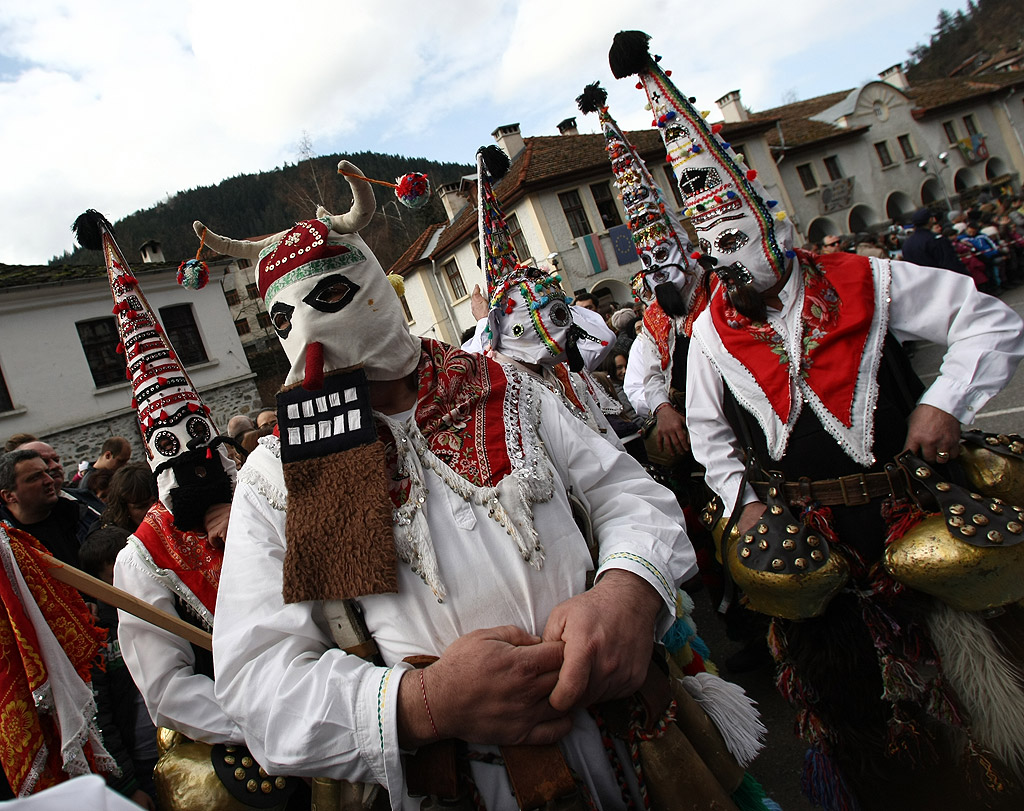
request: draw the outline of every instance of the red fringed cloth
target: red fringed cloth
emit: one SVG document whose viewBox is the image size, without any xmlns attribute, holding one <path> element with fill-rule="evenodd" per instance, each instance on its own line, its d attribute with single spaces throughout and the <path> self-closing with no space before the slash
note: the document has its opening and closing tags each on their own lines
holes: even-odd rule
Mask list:
<svg viewBox="0 0 1024 811">
<path fill-rule="evenodd" d="M 438 341 L 422 339 L 421 359 L 417 370 L 418 392 L 415 419 L 432 452 L 442 460 L 459 476 L 477 487 L 494 487 L 513 470 L 511 455 L 522 447 L 522 430 L 517 428 L 510 437 L 504 412 L 506 391 L 510 383 L 500 365 L 481 355 L 467 353 Z M 378 422 L 378 432 L 387 449 L 390 495 L 395 508 L 404 504 L 409 494 L 409 480 L 398 472 L 399 465 L 394 439 L 385 424 Z"/>
<path fill-rule="evenodd" d="M 16 796 L 24 796 L 69 779 L 62 762 L 62 742 L 57 719 L 53 711 L 50 680 L 37 633 L 15 584 L 10 558 L 4 554 L 0 583 L 3 610 L 0 616 L 0 647 L 2 654 L 0 673 L 0 763 Z M 43 617 L 84 684 L 91 682 L 90 670 L 105 642 L 106 631 L 95 625 L 86 604 L 77 590 L 52 578 L 41 558 L 48 552 L 34 537 L 15 529 L 6 528 L 13 557 Z M 82 746 L 90 770 L 99 771 L 91 745 L 87 740 Z"/>
<path fill-rule="evenodd" d="M 146 548 L 156 565 L 174 573 L 202 603 L 210 613 L 214 613 L 224 550 L 214 547 L 204 533 L 188 531 L 184 532 L 174 526 L 172 513 L 158 501 L 150 509 L 134 535 Z"/>
</svg>

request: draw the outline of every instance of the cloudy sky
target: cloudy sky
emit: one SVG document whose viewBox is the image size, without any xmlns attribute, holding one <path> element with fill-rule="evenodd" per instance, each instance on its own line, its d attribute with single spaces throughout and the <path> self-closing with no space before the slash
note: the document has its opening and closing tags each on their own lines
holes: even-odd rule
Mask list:
<svg viewBox="0 0 1024 811">
<path fill-rule="evenodd" d="M 74 246 L 68 226 L 84 208 L 97 208 L 113 220 L 151 206 L 175 192 L 298 161 L 304 133 L 316 154 L 369 150 L 469 163 L 497 125 L 520 122 L 524 135 L 556 134 L 558 121 L 578 113 L 573 100 L 588 82 L 599 80 L 608 88 L 611 111 L 625 128 L 649 126 L 642 95 L 630 80 L 614 80 L 606 56 L 615 31 L 644 29 L 678 85 L 718 116 L 713 100 L 738 87 L 746 106 L 758 110 L 861 84 L 898 61 L 933 31 L 942 0 L 716 0 L 710 3 L 675 0 L 411 0 L 270 2 L 266 0 L 0 0 L 0 264 L 40 264 Z M 592 116 L 578 116 L 581 132 L 597 131 Z"/>
</svg>

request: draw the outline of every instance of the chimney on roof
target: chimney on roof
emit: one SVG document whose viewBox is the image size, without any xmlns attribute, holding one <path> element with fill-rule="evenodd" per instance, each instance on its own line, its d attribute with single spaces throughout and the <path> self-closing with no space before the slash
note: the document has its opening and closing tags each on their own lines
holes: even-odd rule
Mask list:
<svg viewBox="0 0 1024 811">
<path fill-rule="evenodd" d="M 141 245 L 139 249 L 142 257 L 143 263 L 161 263 L 166 261 L 162 251 L 162 247 L 160 242 L 155 240 L 148 240 Z"/>
<path fill-rule="evenodd" d="M 899 89 L 904 91 L 910 88 L 909 82 L 905 74 L 901 63 L 898 63 L 877 74 L 882 80 Z"/>
<path fill-rule="evenodd" d="M 514 159 L 525 147 L 525 143 L 521 134 L 519 123 L 500 126 L 491 133 L 499 147 L 503 149 L 510 159 Z"/>
<path fill-rule="evenodd" d="M 733 123 L 749 120 L 749 113 L 743 105 L 741 101 L 740 90 L 735 90 L 726 94 L 717 100 L 716 103 L 720 110 L 726 123 Z"/>
<path fill-rule="evenodd" d="M 443 205 L 449 222 L 454 221 L 455 216 L 464 206 L 465 202 L 464 195 L 460 193 L 461 182 L 452 182 L 438 187 L 436 193 Z"/>
<path fill-rule="evenodd" d="M 571 117 L 566 119 L 565 119 L 557 125 L 560 135 L 578 135 L 577 123 L 575 117 Z"/>
</svg>

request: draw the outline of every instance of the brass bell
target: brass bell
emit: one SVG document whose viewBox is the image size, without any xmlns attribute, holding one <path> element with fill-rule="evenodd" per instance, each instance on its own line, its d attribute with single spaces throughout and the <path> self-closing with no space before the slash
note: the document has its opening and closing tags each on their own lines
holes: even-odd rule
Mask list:
<svg viewBox="0 0 1024 811">
<path fill-rule="evenodd" d="M 932 514 L 894 542 L 885 551 L 883 565 L 894 579 L 914 589 L 935 596 L 960 611 L 981 611 L 1002 606 L 1024 598 L 1024 544 L 989 546 L 976 546 L 955 537 L 948 531 L 941 516 Z M 966 536 L 977 533 L 976 526 L 966 525 L 959 531 Z"/>
</svg>

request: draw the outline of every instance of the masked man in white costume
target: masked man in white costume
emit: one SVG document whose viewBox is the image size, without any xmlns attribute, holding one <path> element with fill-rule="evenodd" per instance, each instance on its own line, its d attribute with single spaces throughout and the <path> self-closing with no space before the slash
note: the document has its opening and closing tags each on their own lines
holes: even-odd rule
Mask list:
<svg viewBox="0 0 1024 811">
<path fill-rule="evenodd" d="M 207 632 L 212 630 L 226 529 L 236 471 L 202 399 L 168 339 L 115 240 L 112 227 L 100 213 L 90 210 L 76 220 L 75 231 L 82 246 L 103 251 L 121 344 L 147 458 L 156 478 L 159 497 L 116 558 L 113 584 L 136 597 Z M 284 803 L 297 782 L 261 774 L 242 747 L 242 733 L 214 696 L 214 668 L 210 652 L 123 610 L 119 611 L 118 640 L 125 662 L 155 725 L 178 734 L 163 733 L 164 751 L 153 773 L 160 805 L 169 811 L 230 803 L 233 807 Z"/>
<path fill-rule="evenodd" d="M 605 354 L 614 335 L 604 324 L 598 330 L 578 324 L 579 313 L 590 313 L 585 309 L 571 306 L 560 284 L 561 277 L 538 268 L 520 265 L 505 219 L 493 191 L 493 186 L 506 174 L 509 167 L 508 157 L 496 145 L 478 149 L 477 202 L 480 255 L 487 283 L 487 313 L 478 326 L 478 332 L 462 347 L 467 351 L 481 351 L 500 363 L 511 363 L 556 394 L 571 413 L 620 450 L 624 448 L 606 416 L 620 414 L 622 405 L 610 398 L 585 368 L 584 350 Z"/>
<path fill-rule="evenodd" d="M 638 75 L 658 126 L 678 130 L 674 153 L 686 212 L 697 231 L 702 250 L 722 282 L 693 326 L 688 362 L 686 410 L 694 454 L 739 532 L 723 541 L 722 555 L 753 609 L 774 616 L 768 640 L 779 665 L 777 686 L 798 710 L 798 729 L 810 746 L 802 785 L 811 799 L 828 809 L 974 807 L 966 787 L 975 771 L 986 801 L 1019 808 L 1024 746 L 1019 681 L 981 616 L 951 608 L 960 596 L 935 587 L 938 570 L 973 568 L 994 583 L 1001 566 L 986 569 L 986 554 L 1006 552 L 1018 584 L 1020 567 L 1009 546 L 995 550 L 980 547 L 1016 544 L 1024 528 L 997 500 L 969 511 L 963 504 L 987 502 L 979 493 L 962 497 L 913 565 L 899 571 L 891 556 L 920 514 L 908 493 L 924 508 L 923 483 L 939 479 L 960 448 L 961 428 L 1012 376 L 1024 352 L 1020 318 L 1000 302 L 977 292 L 969 279 L 948 271 L 843 254 L 816 256 L 793 250 L 794 229 L 743 161 L 693 107 L 648 52 L 646 33 L 621 32 L 609 55 L 615 76 Z M 908 340 L 928 340 L 948 346 L 938 378 L 923 393 L 898 344 Z M 993 594 L 987 609 L 1015 602 L 1021 595 Z M 971 566 L 956 567 L 953 555 L 973 555 Z M 941 481 L 936 493 L 957 492 L 952 481 Z M 979 690 L 978 673 L 989 673 L 990 683 Z M 991 718 L 1010 718 L 1001 730 Z"/>
<path fill-rule="evenodd" d="M 693 323 L 706 304 L 708 292 L 704 285 L 705 268 L 690 259 L 690 241 L 673 208 L 666 204 L 644 161 L 610 114 L 606 105 L 607 93 L 598 83 L 586 87 L 576 101 L 582 113 L 598 113 L 615 179 L 627 216 L 627 222 L 642 265 L 632 278 L 634 298 L 645 305 L 643 324 L 635 349 L 631 347 L 626 378 L 626 394 L 640 411 L 647 409 L 656 419 L 657 431 L 652 440 L 665 460 L 689 461 L 690 444 L 683 417 L 687 351 Z M 667 148 L 679 136 L 677 132 L 661 129 Z"/>
<path fill-rule="evenodd" d="M 256 281 L 292 366 L 278 404 L 280 441 L 264 441 L 239 473 L 222 572 L 214 637 L 218 698 L 238 722 L 257 760 L 270 770 L 384 785 L 394 808 L 419 808 L 417 796 L 434 795 L 465 803 L 468 791 L 493 810 L 537 801 L 531 786 L 517 783 L 524 745 L 550 745 L 541 760 L 601 808 L 620 808 L 644 789 L 630 768 L 620 784 L 589 706 L 632 693 L 647 677 L 653 641 L 672 621 L 675 587 L 695 566 L 672 494 L 654 485 L 630 457 L 599 441 L 548 392 L 507 366 L 408 333 L 398 302 L 377 260 L 356 233 L 373 215 L 373 192 L 344 161 L 355 201 L 348 214 L 309 221 L 258 243 L 228 240 L 195 226 L 214 250 L 256 260 Z M 595 587 L 584 590 L 592 555 L 574 522 L 566 494 L 569 489 L 586 504 L 599 544 Z M 452 769 L 422 759 L 438 751 Z M 706 790 L 694 773 L 694 792 Z"/>
</svg>

